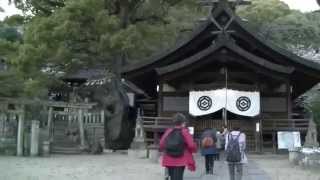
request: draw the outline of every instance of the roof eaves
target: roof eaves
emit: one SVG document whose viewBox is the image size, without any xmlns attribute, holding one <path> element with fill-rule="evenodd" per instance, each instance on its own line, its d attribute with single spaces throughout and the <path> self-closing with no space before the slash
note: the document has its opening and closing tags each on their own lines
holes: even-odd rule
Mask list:
<svg viewBox="0 0 320 180">
<path fill-rule="evenodd" d="M 224 47 L 225 47 L 236 53 L 240 56 L 241 56 L 258 65 L 277 72 L 285 74 L 290 74 L 294 71 L 294 67 L 287 67 L 277 64 L 268 61 L 260 57 L 254 55 L 248 52 L 230 41 L 221 41 L 215 45 L 210 46 L 206 49 L 202 51 L 195 55 L 188 58 L 183 61 L 178 62 L 164 67 L 158 68 L 156 68 L 156 73 L 157 71 L 158 75 L 162 76 L 193 64 L 198 61 L 207 56 Z"/>
</svg>

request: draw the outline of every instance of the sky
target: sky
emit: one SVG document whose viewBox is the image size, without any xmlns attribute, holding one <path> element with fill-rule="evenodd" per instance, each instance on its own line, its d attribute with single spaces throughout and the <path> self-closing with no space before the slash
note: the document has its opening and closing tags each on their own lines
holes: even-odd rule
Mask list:
<svg viewBox="0 0 320 180">
<path fill-rule="evenodd" d="M 308 12 L 320 9 L 320 7 L 317 5 L 316 0 L 281 0 L 288 4 L 291 9 L 297 9 L 303 12 Z M 1 7 L 6 11 L 3 13 L 0 12 L 0 20 L 1 20 L 7 16 L 10 15 L 16 14 L 21 12 L 16 9 L 13 5 L 9 6 L 7 0 L 0 0 L 0 7 Z"/>
</svg>

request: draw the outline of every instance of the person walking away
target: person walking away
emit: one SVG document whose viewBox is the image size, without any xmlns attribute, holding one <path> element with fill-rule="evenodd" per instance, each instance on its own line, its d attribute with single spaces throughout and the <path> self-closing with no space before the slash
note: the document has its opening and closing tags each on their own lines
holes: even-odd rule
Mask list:
<svg viewBox="0 0 320 180">
<path fill-rule="evenodd" d="M 225 159 L 225 151 L 224 153 L 225 148 L 226 136 L 228 135 L 229 131 L 226 125 L 223 125 L 221 131 L 222 129 L 221 133 L 222 132 L 220 135 L 221 149 L 220 157 L 223 159 Z"/>
<path fill-rule="evenodd" d="M 245 154 L 246 142 L 246 137 L 244 133 L 240 131 L 240 128 L 236 127 L 234 127 L 231 132 L 227 134 L 226 139 L 225 146 L 226 154 L 225 152 L 226 158 L 226 160 L 228 164 L 229 170 L 229 174 L 230 180 L 240 180 L 242 179 L 243 171 L 243 164 L 247 163 L 247 158 Z"/>
<path fill-rule="evenodd" d="M 218 131 L 216 132 L 216 136 L 217 142 L 216 143 L 216 147 L 218 151 L 218 154 L 216 156 L 218 157 L 215 159 L 219 161 L 220 159 L 220 154 L 222 150 L 221 134 L 219 131 Z M 224 145 L 223 148 L 224 150 Z"/>
<path fill-rule="evenodd" d="M 174 128 L 168 128 L 163 135 L 160 140 L 160 151 L 163 152 L 162 161 L 162 166 L 167 168 L 170 180 L 183 180 L 183 175 L 186 166 L 190 171 L 195 171 L 196 165 L 192 153 L 195 153 L 197 150 L 197 146 L 187 128 L 186 129 L 187 120 L 185 116 L 181 113 L 177 113 L 173 118 Z"/>
<path fill-rule="evenodd" d="M 206 174 L 213 174 L 214 162 L 215 159 L 217 159 L 218 152 L 219 153 L 217 148 L 216 145 L 217 140 L 216 131 L 215 129 L 211 129 L 207 128 L 209 129 L 205 129 L 201 136 L 201 153 L 203 157 L 204 155 L 205 161 Z"/>
</svg>

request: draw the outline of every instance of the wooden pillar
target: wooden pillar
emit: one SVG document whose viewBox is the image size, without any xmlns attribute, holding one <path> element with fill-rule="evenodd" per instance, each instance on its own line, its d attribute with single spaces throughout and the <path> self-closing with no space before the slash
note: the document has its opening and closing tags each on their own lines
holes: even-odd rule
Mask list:
<svg viewBox="0 0 320 180">
<path fill-rule="evenodd" d="M 289 126 L 293 129 L 291 130 L 295 130 L 295 123 L 294 121 L 290 121 L 292 118 L 292 106 L 291 91 L 291 86 L 289 80 L 286 84 L 287 94 L 287 110 L 288 116 L 287 114 L 288 120 L 288 126 Z"/>
<path fill-rule="evenodd" d="M 78 112 L 78 118 L 79 126 L 80 136 L 81 146 L 84 147 L 85 145 L 85 140 L 84 131 L 83 116 L 83 109 L 80 108 Z"/>
<path fill-rule="evenodd" d="M 272 139 L 273 149 L 273 153 L 276 153 L 277 152 L 276 141 L 276 131 L 275 131 L 273 132 L 272 133 Z"/>
<path fill-rule="evenodd" d="M 257 81 L 257 85 L 256 83 L 257 88 L 260 93 L 260 113 L 258 117 L 259 118 L 257 122 L 259 122 L 260 128 L 258 139 L 259 148 L 259 152 L 262 153 L 263 153 L 263 148 L 264 144 L 263 139 L 263 115 L 262 98 L 262 90 L 261 85 L 262 79 L 259 75 L 256 81 Z"/>
<path fill-rule="evenodd" d="M 18 126 L 17 143 L 17 156 L 23 156 L 23 147 L 24 131 L 24 111 L 23 111 L 19 113 L 18 118 Z"/>
<path fill-rule="evenodd" d="M 160 116 L 162 115 L 163 105 L 163 92 L 162 94 L 163 90 L 163 84 L 162 80 L 160 80 L 159 85 L 158 98 L 158 102 L 157 107 L 158 105 L 157 111 L 157 115 Z"/>
<path fill-rule="evenodd" d="M 287 89 L 286 87 L 287 91 L 287 105 L 288 119 L 291 119 L 292 111 L 292 107 L 291 92 L 291 87 L 290 82 L 287 82 L 286 85 Z"/>
<path fill-rule="evenodd" d="M 31 140 L 30 155 L 33 156 L 38 156 L 39 152 L 39 126 L 40 122 L 36 120 L 32 120 L 31 133 Z"/>
<path fill-rule="evenodd" d="M 259 120 L 260 124 L 260 129 L 259 144 L 259 150 L 262 154 L 263 152 L 263 127 L 262 118 L 261 116 Z"/>
<path fill-rule="evenodd" d="M 53 120 L 52 122 L 53 116 L 53 107 L 49 107 L 48 116 L 48 125 L 49 137 L 49 141 L 52 142 L 53 140 Z"/>
</svg>

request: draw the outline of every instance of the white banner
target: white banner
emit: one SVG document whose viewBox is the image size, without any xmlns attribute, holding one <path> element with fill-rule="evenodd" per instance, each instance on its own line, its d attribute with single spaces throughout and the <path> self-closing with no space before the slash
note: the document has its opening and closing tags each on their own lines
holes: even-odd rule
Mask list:
<svg viewBox="0 0 320 180">
<path fill-rule="evenodd" d="M 258 92 L 248 92 L 244 91 L 230 90 L 228 88 L 227 93 L 227 110 L 235 114 L 237 114 L 243 116 L 247 116 L 252 117 L 256 116 L 260 114 L 260 93 Z"/>
<path fill-rule="evenodd" d="M 189 113 L 194 116 L 200 116 L 210 114 L 220 110 L 225 107 L 225 91 L 222 89 L 219 90 L 209 91 L 191 91 L 189 94 Z"/>
<path fill-rule="evenodd" d="M 225 89 L 221 89 L 209 91 L 191 91 L 189 94 L 189 113 L 194 116 L 200 116 L 210 114 L 218 111 L 224 108 L 233 113 L 238 115 L 247 116 L 251 117 L 259 115 L 260 111 L 260 92 L 250 92 L 233 90 L 227 89 L 223 88 Z"/>
</svg>

